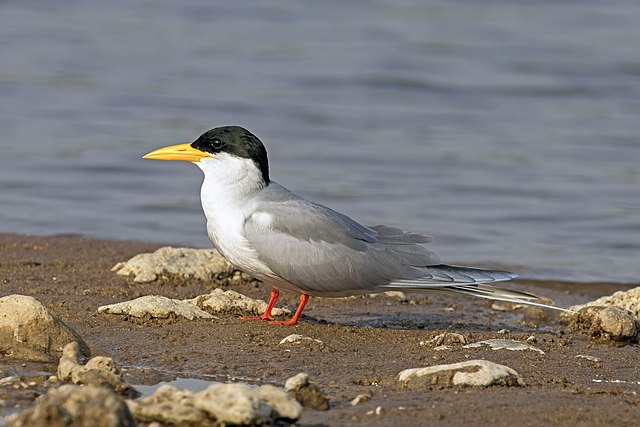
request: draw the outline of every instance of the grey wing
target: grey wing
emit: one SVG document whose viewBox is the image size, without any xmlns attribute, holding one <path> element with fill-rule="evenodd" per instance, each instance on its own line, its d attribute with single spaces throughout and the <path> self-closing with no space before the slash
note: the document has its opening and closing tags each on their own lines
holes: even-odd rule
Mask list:
<svg viewBox="0 0 640 427">
<path fill-rule="evenodd" d="M 344 215 L 325 207 L 296 197 L 272 201 L 263 201 L 245 223 L 245 237 L 260 258 L 275 274 L 293 284 L 302 291 L 312 295 L 331 296 L 342 296 L 357 293 L 376 292 L 379 288 L 399 279 L 414 280 L 424 276 L 424 267 L 440 264 L 439 258 L 419 243 L 429 242 L 430 237 L 415 233 L 407 233 L 399 229 L 382 226 L 366 227 Z"/>
</svg>

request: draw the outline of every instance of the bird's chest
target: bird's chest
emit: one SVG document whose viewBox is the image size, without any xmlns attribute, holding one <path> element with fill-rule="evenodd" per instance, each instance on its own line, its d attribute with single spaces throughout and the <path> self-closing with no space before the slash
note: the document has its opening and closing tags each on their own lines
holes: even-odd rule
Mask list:
<svg viewBox="0 0 640 427">
<path fill-rule="evenodd" d="M 259 258 L 245 237 L 244 232 L 244 226 L 246 218 L 242 211 L 238 209 L 226 209 L 218 207 L 214 213 L 206 214 L 207 218 L 207 232 L 210 239 L 215 248 L 232 264 L 241 270 L 260 278 L 273 274 Z"/>
</svg>

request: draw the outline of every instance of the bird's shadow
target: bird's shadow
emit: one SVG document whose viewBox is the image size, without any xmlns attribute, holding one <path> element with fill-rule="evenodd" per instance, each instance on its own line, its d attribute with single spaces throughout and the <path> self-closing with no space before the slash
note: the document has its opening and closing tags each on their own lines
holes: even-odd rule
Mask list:
<svg viewBox="0 0 640 427">
<path fill-rule="evenodd" d="M 332 319 L 320 318 L 304 314 L 301 318 L 302 321 L 319 325 L 327 325 L 347 327 L 357 327 L 369 329 L 425 330 L 430 331 L 436 331 L 449 330 L 459 332 L 496 332 L 504 327 L 504 325 L 494 325 L 490 318 L 486 323 L 480 322 L 470 322 L 461 315 L 448 314 L 444 315 L 436 314 L 423 315 L 417 314 L 405 314 L 401 315 L 395 314 L 359 314 L 355 313 L 347 316 L 335 315 Z M 510 332 L 515 333 L 531 332 L 531 327 L 513 324 L 509 326 Z"/>
</svg>

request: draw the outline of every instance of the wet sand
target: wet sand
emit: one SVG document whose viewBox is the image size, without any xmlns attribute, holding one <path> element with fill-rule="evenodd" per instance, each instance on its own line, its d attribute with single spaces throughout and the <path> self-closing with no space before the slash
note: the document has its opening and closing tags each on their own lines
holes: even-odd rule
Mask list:
<svg viewBox="0 0 640 427">
<path fill-rule="evenodd" d="M 0 233 L 0 276 L 2 295 L 21 294 L 33 296 L 84 337 L 94 355 L 109 355 L 127 370 L 127 379 L 134 384 L 151 384 L 178 377 L 282 385 L 287 378 L 306 371 L 332 401 L 329 411 L 306 409 L 298 425 L 365 425 L 369 426 L 414 425 L 559 425 L 563 426 L 636 425 L 640 414 L 640 345 L 617 345 L 595 342 L 557 322 L 555 312 L 498 311 L 485 300 L 429 294 L 409 295 L 409 302 L 390 297 L 331 299 L 312 298 L 299 325 L 290 328 L 240 320 L 236 315 L 221 315 L 215 320 L 131 320 L 121 316 L 97 314 L 97 307 L 154 293 L 180 299 L 210 292 L 216 285 L 165 280 L 141 285 L 110 272 L 112 266 L 137 254 L 158 249 L 157 244 L 86 239 L 73 236 L 35 237 Z M 473 360 L 482 358 L 514 368 L 526 383 L 524 387 L 417 389 L 402 388 L 395 377 L 403 369 Z M 548 297 L 563 306 L 585 302 L 630 286 L 611 284 L 579 284 L 518 280 L 508 286 Z M 535 335 L 535 345 L 546 353 L 454 347 L 440 352 L 424 342 L 444 332 L 458 332 L 470 342 L 493 338 L 525 339 Z M 2 415 L 27 407 L 42 390 L 37 384 L 30 390 L 2 390 L 0 411 Z M 55 373 L 55 365 L 31 364 L 2 360 L 0 372 L 11 371 L 27 375 Z M 282 338 L 294 333 L 322 340 L 325 345 L 278 346 Z M 261 285 L 243 284 L 233 289 L 252 297 L 266 299 L 270 290 Z M 362 393 L 371 393 L 371 399 L 353 407 L 350 401 Z M 281 303 L 295 307 L 298 296 L 284 294 Z M 579 355 L 591 356 L 598 359 L 575 358 Z"/>
</svg>

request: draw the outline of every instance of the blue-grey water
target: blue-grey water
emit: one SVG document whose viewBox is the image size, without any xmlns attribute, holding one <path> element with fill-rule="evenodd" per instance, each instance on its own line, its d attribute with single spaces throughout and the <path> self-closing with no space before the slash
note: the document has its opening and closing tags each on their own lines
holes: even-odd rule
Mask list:
<svg viewBox="0 0 640 427">
<path fill-rule="evenodd" d="M 269 152 L 273 179 L 301 194 L 368 223 L 384 223 L 434 235 L 432 247 L 448 262 L 514 266 L 523 276 L 572 280 L 635 282 L 640 277 L 640 4 L 637 0 L 520 1 L 516 0 L 256 1 L 162 0 L 58 1 L 0 0 L 0 231 L 39 234 L 75 233 L 90 236 L 208 246 L 199 200 L 200 170 L 188 163 L 143 161 L 140 156 L 154 148 L 192 140 L 208 128 L 228 124 L 244 125 L 264 140 Z"/>
</svg>

